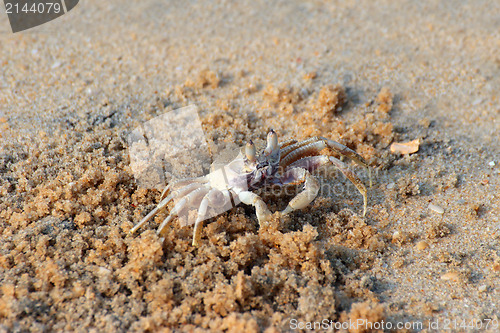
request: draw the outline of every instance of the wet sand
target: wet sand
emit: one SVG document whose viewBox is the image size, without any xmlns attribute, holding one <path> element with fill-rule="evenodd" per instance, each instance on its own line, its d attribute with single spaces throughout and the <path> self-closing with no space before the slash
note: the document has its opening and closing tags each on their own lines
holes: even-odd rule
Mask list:
<svg viewBox="0 0 500 333">
<path fill-rule="evenodd" d="M 500 252 L 499 158 L 500 120 L 500 37 L 499 4 L 486 1 L 414 2 L 410 1 L 284 2 L 228 5 L 224 2 L 173 4 L 145 0 L 134 6 L 118 1 L 85 1 L 63 17 L 27 32 L 12 34 L 5 18 L 0 28 L 0 331 L 172 331 L 289 332 L 314 322 L 343 323 L 364 320 L 401 332 L 408 331 L 495 331 L 499 324 Z M 192 228 L 171 224 L 163 244 L 154 232 L 166 215 L 162 213 L 133 236 L 127 232 L 158 203 L 161 192 L 137 186 L 130 164 L 127 136 L 136 127 L 169 111 L 192 104 L 197 105 L 210 150 L 229 144 L 244 145 L 249 139 L 263 140 L 272 127 L 282 140 L 322 135 L 354 149 L 368 161 L 376 178 L 369 192 L 367 217 L 362 217 L 362 199 L 354 186 L 333 171 L 318 177 L 325 189 L 309 207 L 285 217 L 274 216 L 269 225 L 259 228 L 254 209 L 241 205 L 205 222 L 200 247 L 191 247 Z M 271 211 L 283 210 L 292 196 L 262 192 Z M 390 152 L 391 143 L 418 140 L 420 150 L 408 155 Z M 358 332 L 377 331 L 353 326 L 340 331 Z M 367 174 L 353 166 L 367 184 Z"/>
</svg>

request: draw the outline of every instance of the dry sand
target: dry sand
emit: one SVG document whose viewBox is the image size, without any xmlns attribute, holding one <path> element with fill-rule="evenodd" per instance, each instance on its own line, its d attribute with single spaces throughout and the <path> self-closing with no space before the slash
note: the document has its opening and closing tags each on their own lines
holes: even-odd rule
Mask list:
<svg viewBox="0 0 500 333">
<path fill-rule="evenodd" d="M 500 127 L 500 3 L 496 1 L 308 1 L 254 2 L 250 4 L 144 1 L 131 5 L 121 1 L 88 1 L 83 1 L 67 15 L 33 30 L 12 35 L 4 14 L 0 30 L 0 331 L 182 331 L 204 330 L 242 332 L 263 331 L 270 332 L 291 331 L 299 324 L 329 320 L 340 323 L 361 319 L 416 325 L 406 331 L 438 331 L 448 327 L 455 331 L 492 331 L 499 322 L 500 284 L 499 155 Z M 347 145 L 366 157 L 378 175 L 370 192 L 367 218 L 359 217 L 363 206 L 355 188 L 341 177 L 323 178 L 322 183 L 336 184 L 342 195 L 321 195 L 308 207 L 259 229 L 253 208 L 240 206 L 206 222 L 199 248 L 190 246 L 192 227 L 171 226 L 164 245 L 153 232 L 162 215 L 130 237 L 128 230 L 158 202 L 160 192 L 137 187 L 130 168 L 126 137 L 133 128 L 170 110 L 190 104 L 197 104 L 207 138 L 217 144 L 228 142 L 243 145 L 248 139 L 263 138 L 271 127 L 284 139 L 324 135 Z M 420 139 L 419 151 L 407 156 L 390 153 L 390 143 Z M 290 198 L 265 194 L 264 198 L 272 210 L 283 209 Z M 350 332 L 363 332 L 362 327 L 349 327 Z"/>
</svg>

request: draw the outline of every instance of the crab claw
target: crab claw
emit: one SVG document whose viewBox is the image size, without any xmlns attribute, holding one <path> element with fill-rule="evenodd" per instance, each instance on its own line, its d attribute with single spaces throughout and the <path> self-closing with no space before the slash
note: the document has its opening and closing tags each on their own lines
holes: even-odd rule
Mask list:
<svg viewBox="0 0 500 333">
<path fill-rule="evenodd" d="M 269 155 L 276 151 L 277 148 L 278 150 L 278 141 L 277 134 L 271 129 L 267 136 L 267 145 L 265 150 L 265 154 L 268 155 Z"/>
<path fill-rule="evenodd" d="M 248 161 L 252 162 L 256 160 L 256 148 L 251 139 L 246 145 L 245 152 Z"/>
</svg>

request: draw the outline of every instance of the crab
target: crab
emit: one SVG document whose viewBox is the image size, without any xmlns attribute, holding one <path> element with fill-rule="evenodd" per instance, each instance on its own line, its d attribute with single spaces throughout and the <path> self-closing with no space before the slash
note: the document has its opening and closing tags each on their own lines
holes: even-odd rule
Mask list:
<svg viewBox="0 0 500 333">
<path fill-rule="evenodd" d="M 346 164 L 336 157 L 319 154 L 323 149 L 327 148 L 353 161 L 357 164 L 368 169 L 371 187 L 371 178 L 370 169 L 366 161 L 357 153 L 346 146 L 327 138 L 317 136 L 301 141 L 292 139 L 279 143 L 276 131 L 270 130 L 267 136 L 267 145 L 258 155 L 256 145 L 250 140 L 235 159 L 221 169 L 215 170 L 202 177 L 182 179 L 171 183 L 163 191 L 158 205 L 135 226 L 130 230 L 132 234 L 166 207 L 171 201 L 176 200 L 175 204 L 157 230 L 158 235 L 163 236 L 167 225 L 176 217 L 184 219 L 181 225 L 194 225 L 192 245 L 196 247 L 200 244 L 202 224 L 205 219 L 219 214 L 240 203 L 254 206 L 260 227 L 272 218 L 272 214 L 263 199 L 252 191 L 275 185 L 282 186 L 304 184 L 304 188 L 291 200 L 283 211 L 275 213 L 279 216 L 283 216 L 307 206 L 315 199 L 320 188 L 319 181 L 311 174 L 321 166 L 330 164 L 338 169 L 352 182 L 363 197 L 363 218 L 366 214 L 367 208 L 367 191 L 365 186 L 358 176 L 348 168 Z M 192 212 L 193 208 L 196 213 L 189 216 L 188 211 Z M 211 207 L 216 210 L 210 212 Z"/>
</svg>

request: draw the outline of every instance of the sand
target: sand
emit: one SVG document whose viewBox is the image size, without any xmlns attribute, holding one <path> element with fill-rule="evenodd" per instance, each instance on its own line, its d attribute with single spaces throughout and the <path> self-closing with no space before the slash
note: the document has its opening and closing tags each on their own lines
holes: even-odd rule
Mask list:
<svg viewBox="0 0 500 333">
<path fill-rule="evenodd" d="M 348 332 L 389 331 L 494 331 L 499 324 L 500 252 L 499 158 L 500 124 L 500 38 L 499 3 L 490 1 L 349 1 L 337 2 L 309 1 L 253 2 L 249 4 L 223 2 L 191 3 L 96 1 L 85 1 L 59 19 L 29 31 L 12 34 L 5 17 L 0 26 L 0 331 L 176 331 L 281 332 L 334 327 Z M 191 247 L 192 228 L 172 223 L 163 244 L 154 231 L 165 215 L 160 215 L 131 236 L 127 232 L 158 203 L 160 191 L 137 186 L 130 164 L 126 137 L 134 128 L 169 111 L 190 104 L 198 105 L 203 129 L 212 148 L 225 144 L 244 145 L 249 139 L 263 139 L 272 127 L 282 140 L 322 135 L 349 146 L 367 159 L 376 177 L 369 194 L 367 217 L 362 218 L 362 200 L 353 185 L 334 172 L 318 177 L 335 191 L 321 193 L 309 207 L 281 218 L 275 215 L 269 225 L 259 228 L 254 209 L 241 205 L 205 222 L 200 247 Z M 283 196 L 264 191 L 262 196 L 273 212 L 284 208 L 293 195 Z M 418 151 L 410 154 L 391 152 L 391 144 L 418 140 Z M 370 321 L 371 327 L 345 325 L 358 320 Z M 352 165 L 366 183 L 368 176 Z"/>
</svg>

